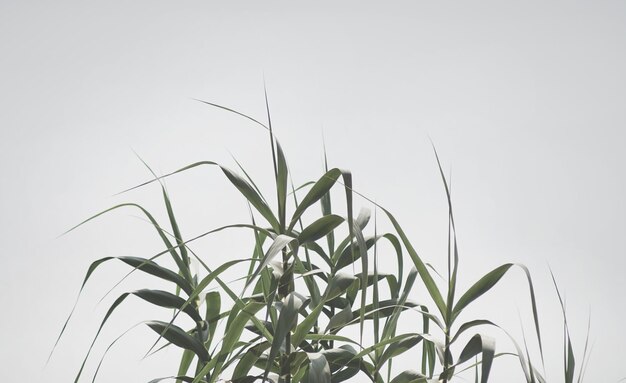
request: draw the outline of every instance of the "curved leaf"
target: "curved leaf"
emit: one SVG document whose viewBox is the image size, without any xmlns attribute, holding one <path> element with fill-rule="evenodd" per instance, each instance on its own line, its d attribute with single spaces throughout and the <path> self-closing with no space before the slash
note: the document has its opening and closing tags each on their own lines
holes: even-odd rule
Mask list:
<svg viewBox="0 0 626 383">
<path fill-rule="evenodd" d="M 152 321 L 145 323 L 154 331 L 173 344 L 185 349 L 193 351 L 201 360 L 206 361 L 209 359 L 209 355 L 203 344 L 176 325 L 160 321 Z"/>
<path fill-rule="evenodd" d="M 162 307 L 182 310 L 192 318 L 196 322 L 200 322 L 203 320 L 195 308 L 189 305 L 185 306 L 185 299 L 182 298 L 166 291 L 143 289 L 129 293 L 141 298 L 146 301 Z"/>
<path fill-rule="evenodd" d="M 414 370 L 406 370 L 401 373 L 394 378 L 390 383 L 428 383 L 427 377 Z"/>
<path fill-rule="evenodd" d="M 298 237 L 298 241 L 301 245 L 309 242 L 313 242 L 325 236 L 332 231 L 344 221 L 342 217 L 332 214 L 321 217 L 317 220 L 308 226 L 302 231 Z"/>
<path fill-rule="evenodd" d="M 379 369 L 390 359 L 403 353 L 412 348 L 424 339 L 421 335 L 413 335 L 411 336 L 400 340 L 400 341 L 393 343 L 386 348 L 377 364 Z"/>
<path fill-rule="evenodd" d="M 455 305 L 452 314 L 452 322 L 460 313 L 463 309 L 473 301 L 491 289 L 504 275 L 514 264 L 509 263 L 500 266 L 488 273 L 468 289 L 466 293 L 462 296 Z"/>
<path fill-rule="evenodd" d="M 280 251 L 293 242 L 297 243 L 297 239 L 293 237 L 283 234 L 281 234 L 276 237 L 257 267 L 257 268 L 249 278 L 246 284 L 246 289 L 250 284 L 268 264 Z"/>
<path fill-rule="evenodd" d="M 309 360 L 309 366 L 307 371 L 302 382 L 305 383 L 331 383 L 331 379 L 330 368 L 325 356 L 320 353 L 307 353 Z"/>
<path fill-rule="evenodd" d="M 297 207 L 288 226 L 288 231 L 291 231 L 304 212 L 312 205 L 323 197 L 332 187 L 343 172 L 339 169 L 335 168 L 328 171 L 317 181 L 315 183 Z"/>
<path fill-rule="evenodd" d="M 476 334 L 471 338 L 462 351 L 456 364 L 459 365 L 479 354 L 482 354 L 481 373 L 481 383 L 487 383 L 489 375 L 495 352 L 495 339 L 480 334 Z"/>
<path fill-rule="evenodd" d="M 452 316 L 450 324 L 454 321 L 466 306 L 479 297 L 491 289 L 504 275 L 513 265 L 518 266 L 523 270 L 527 279 L 531 301 L 531 305 L 534 323 L 542 362 L 543 364 L 543 348 L 539 323 L 534 287 L 530 273 L 527 267 L 521 264 L 507 263 L 496 268 L 484 276 L 471 287 L 459 300 L 456 304 L 452 312 Z"/>
<path fill-rule="evenodd" d="M 247 181 L 229 169 L 213 161 L 200 161 L 183 167 L 177 170 L 152 180 L 144 182 L 138 185 L 123 191 L 119 194 L 133 190 L 159 180 L 173 175 L 202 165 L 217 166 L 219 167 L 228 179 L 248 201 L 251 205 L 255 207 L 274 229 L 278 231 L 279 227 L 278 221 L 268 206 L 252 185 Z"/>
</svg>

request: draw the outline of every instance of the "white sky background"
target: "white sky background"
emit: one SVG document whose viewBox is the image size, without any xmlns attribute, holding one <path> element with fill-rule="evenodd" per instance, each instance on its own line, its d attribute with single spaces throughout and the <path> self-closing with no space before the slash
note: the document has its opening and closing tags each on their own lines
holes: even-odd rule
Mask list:
<svg viewBox="0 0 626 383">
<path fill-rule="evenodd" d="M 153 186 L 115 198 L 110 196 L 149 177 L 132 149 L 162 173 L 201 159 L 217 160 L 233 167 L 230 150 L 271 195 L 269 143 L 263 131 L 241 119 L 191 100 L 197 98 L 219 103 L 264 119 L 263 78 L 265 74 L 275 129 L 285 149 L 296 183 L 318 178 L 322 168 L 322 130 L 325 136 L 331 165 L 352 169 L 356 188 L 394 212 L 424 259 L 445 270 L 446 203 L 428 137 L 435 141 L 446 170 L 451 168 L 461 261 L 462 289 L 496 266 L 509 261 L 527 264 L 535 279 L 546 346 L 546 367 L 550 381 L 561 381 L 561 318 L 547 265 L 551 266 L 566 297 L 575 348 L 582 352 L 588 313 L 592 316 L 591 342 L 595 342 L 587 376 L 589 382 L 613 382 L 626 376 L 623 360 L 624 277 L 625 187 L 626 3 L 620 1 L 436 2 L 318 2 L 315 6 L 273 2 L 230 3 L 144 1 L 122 2 L 8 2 L 0 2 L 0 230 L 5 248 L 1 256 L 0 380 L 66 382 L 73 378 L 110 299 L 95 308 L 95 303 L 128 269 L 116 264 L 106 265 L 88 286 L 75 318 L 47 369 L 42 367 L 90 262 L 106 255 L 150 256 L 160 250 L 158 239 L 132 209 L 115 213 L 60 239 L 54 238 L 89 215 L 120 202 L 138 201 L 164 219 L 159 190 Z M 183 233 L 189 237 L 218 226 L 248 219 L 245 205 L 216 170 L 203 169 L 167 181 Z M 138 362 L 153 337 L 148 330 L 137 329 L 121 342 L 104 363 L 99 381 L 141 381 L 175 372 L 175 353 Z M 527 333 L 532 333 L 524 275 L 516 270 L 467 314 L 467 318 L 490 317 L 519 336 L 518 309 Z M 197 245 L 211 265 L 242 255 L 239 244 L 252 238 L 239 231 L 204 240 Z M 138 321 L 154 318 L 145 305 L 136 301 L 116 314 L 96 347 L 95 362 L 110 340 Z M 522 382 L 518 363 L 504 359 L 494 365 L 493 382 Z M 142 286 L 140 277 L 117 288 L 116 294 Z M 499 348 L 510 350 L 505 338 L 498 336 Z M 406 357 L 400 367 L 415 367 Z M 91 362 L 85 379 L 89 380 L 95 364 Z"/>
</svg>

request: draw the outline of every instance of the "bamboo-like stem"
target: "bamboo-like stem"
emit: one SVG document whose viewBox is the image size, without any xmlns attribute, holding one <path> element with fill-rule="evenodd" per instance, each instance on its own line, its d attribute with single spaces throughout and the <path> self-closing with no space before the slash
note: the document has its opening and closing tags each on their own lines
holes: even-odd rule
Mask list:
<svg viewBox="0 0 626 383">
<path fill-rule="evenodd" d="M 291 353 L 291 331 L 288 331 L 285 340 L 285 352 L 280 360 L 280 380 L 285 383 L 291 383 L 290 355 Z M 283 276 L 285 279 L 279 287 L 279 295 L 281 299 L 287 297 L 293 290 L 293 275 L 289 267 L 288 256 L 287 249 L 282 249 L 283 270 L 285 273 Z"/>
<path fill-rule="evenodd" d="M 445 336 L 444 361 L 443 370 L 444 376 L 443 383 L 448 383 L 448 370 L 450 366 L 450 358 L 448 357 L 449 353 L 450 341 L 450 329 L 446 323 Z"/>
</svg>

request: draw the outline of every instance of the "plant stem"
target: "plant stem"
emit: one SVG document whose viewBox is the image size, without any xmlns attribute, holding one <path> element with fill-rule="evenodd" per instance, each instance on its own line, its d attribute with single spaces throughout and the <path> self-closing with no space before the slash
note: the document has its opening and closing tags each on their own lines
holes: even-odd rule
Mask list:
<svg viewBox="0 0 626 383">
<path fill-rule="evenodd" d="M 291 331 L 288 331 L 285 338 L 285 353 L 281 356 L 280 363 L 280 373 L 281 381 L 285 383 L 291 383 L 290 357 L 291 351 Z M 288 255 L 287 250 L 283 248 L 282 252 L 284 277 L 286 278 L 279 287 L 279 295 L 282 299 L 288 296 L 293 290 L 293 274 L 289 268 Z"/>
<path fill-rule="evenodd" d="M 444 364 L 443 368 L 444 376 L 443 383 L 448 383 L 448 370 L 450 366 L 450 358 L 448 357 L 449 353 L 450 343 L 450 329 L 446 323 L 445 338 L 444 359 Z"/>
</svg>

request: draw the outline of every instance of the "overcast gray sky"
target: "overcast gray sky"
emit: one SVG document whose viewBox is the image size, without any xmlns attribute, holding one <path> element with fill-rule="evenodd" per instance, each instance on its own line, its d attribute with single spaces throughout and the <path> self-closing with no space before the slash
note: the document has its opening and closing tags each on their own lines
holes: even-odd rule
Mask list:
<svg viewBox="0 0 626 383">
<path fill-rule="evenodd" d="M 461 283 L 464 288 L 496 265 L 511 261 L 526 264 L 534 274 L 546 344 L 546 369 L 550 381 L 561 381 L 561 320 L 547 265 L 551 266 L 565 295 L 575 346 L 581 352 L 590 311 L 593 349 L 587 376 L 589 382 L 613 382 L 624 376 L 624 252 L 626 172 L 625 135 L 626 111 L 626 3 L 622 1 L 472 1 L 324 2 L 189 2 L 157 1 L 59 2 L 0 1 L 0 229 L 5 249 L 0 257 L 1 359 L 0 380 L 65 382 L 72 379 L 109 300 L 96 307 L 95 303 L 126 270 L 120 265 L 107 265 L 88 287 L 68 333 L 48 367 L 43 369 L 44 360 L 71 306 L 89 262 L 107 255 L 148 256 L 159 250 L 158 240 L 134 210 L 116 213 L 57 240 L 56 236 L 94 212 L 124 201 L 140 202 L 164 218 L 158 189 L 152 187 L 113 198 L 113 194 L 149 177 L 133 150 L 162 173 L 197 160 L 210 159 L 233 165 L 229 150 L 270 190 L 270 156 L 264 132 L 241 119 L 192 100 L 212 100 L 264 119 L 263 76 L 267 84 L 274 125 L 287 154 L 296 184 L 318 177 L 322 168 L 322 135 L 326 140 L 331 165 L 353 170 L 356 188 L 396 213 L 421 255 L 440 269 L 445 266 L 446 205 L 429 139 L 434 140 L 446 169 L 451 169 L 461 260 Z M 167 180 L 183 232 L 189 236 L 248 217 L 245 206 L 217 172 L 199 171 Z M 175 372 L 174 352 L 138 362 L 152 338 L 147 330 L 137 329 L 106 359 L 100 381 L 140 381 Z M 499 290 L 487 295 L 467 317 L 489 317 L 520 336 L 518 310 L 529 333 L 529 305 L 522 272 L 508 275 Z M 141 305 L 121 310 L 104 332 L 91 371 L 107 344 L 128 327 L 152 314 Z M 197 244 L 212 265 L 235 256 L 237 235 L 225 234 Z M 522 382 L 518 364 L 504 359 L 494 367 L 493 382 Z M 141 286 L 141 277 L 122 285 L 116 293 Z M 497 346 L 510 350 L 505 338 L 499 337 Z"/>
</svg>

